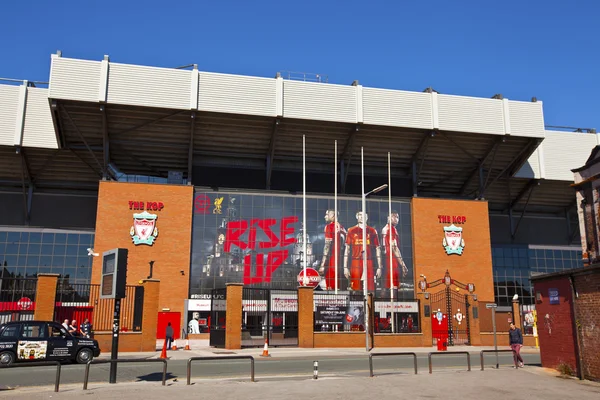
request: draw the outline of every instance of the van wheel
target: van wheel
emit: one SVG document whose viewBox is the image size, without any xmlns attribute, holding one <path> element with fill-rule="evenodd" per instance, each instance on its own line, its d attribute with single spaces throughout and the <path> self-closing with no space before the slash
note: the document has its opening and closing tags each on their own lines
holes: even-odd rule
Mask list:
<svg viewBox="0 0 600 400">
<path fill-rule="evenodd" d="M 92 350 L 85 348 L 79 351 L 76 357 L 76 361 L 80 364 L 84 364 L 92 360 L 93 358 Z"/>
<path fill-rule="evenodd" d="M 7 367 L 13 364 L 15 360 L 15 357 L 13 353 L 9 351 L 5 351 L 0 353 L 0 366 L 3 367 Z"/>
</svg>

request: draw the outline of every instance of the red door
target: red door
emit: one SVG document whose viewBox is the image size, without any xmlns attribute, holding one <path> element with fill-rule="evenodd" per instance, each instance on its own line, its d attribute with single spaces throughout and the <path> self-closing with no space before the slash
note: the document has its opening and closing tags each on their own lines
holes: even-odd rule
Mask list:
<svg viewBox="0 0 600 400">
<path fill-rule="evenodd" d="M 158 314 L 157 335 L 157 339 L 164 339 L 166 336 L 166 328 L 170 322 L 173 329 L 174 335 L 174 339 L 180 338 L 181 331 L 181 327 L 180 323 L 181 319 L 181 312 L 159 312 Z"/>
</svg>

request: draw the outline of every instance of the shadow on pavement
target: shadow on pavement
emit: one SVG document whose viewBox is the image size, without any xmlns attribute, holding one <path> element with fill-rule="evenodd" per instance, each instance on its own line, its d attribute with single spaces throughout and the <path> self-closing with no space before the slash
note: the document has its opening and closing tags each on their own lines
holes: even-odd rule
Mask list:
<svg viewBox="0 0 600 400">
<path fill-rule="evenodd" d="M 162 372 L 156 372 L 148 374 L 139 376 L 138 376 L 136 381 L 160 382 L 162 381 L 162 376 L 163 376 Z M 173 374 L 169 372 L 167 372 L 166 376 L 166 380 L 168 380 L 178 378 L 178 376 Z"/>
</svg>

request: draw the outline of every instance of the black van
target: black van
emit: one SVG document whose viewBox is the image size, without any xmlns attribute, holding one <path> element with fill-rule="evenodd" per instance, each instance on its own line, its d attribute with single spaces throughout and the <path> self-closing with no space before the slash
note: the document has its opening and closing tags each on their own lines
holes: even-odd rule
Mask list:
<svg viewBox="0 0 600 400">
<path fill-rule="evenodd" d="M 15 321 L 0 325 L 0 367 L 10 366 L 13 362 L 40 361 L 50 360 L 54 361 L 71 360 L 80 363 L 85 363 L 100 355 L 100 349 L 97 340 L 71 335 L 60 323 L 45 321 Z"/>
</svg>

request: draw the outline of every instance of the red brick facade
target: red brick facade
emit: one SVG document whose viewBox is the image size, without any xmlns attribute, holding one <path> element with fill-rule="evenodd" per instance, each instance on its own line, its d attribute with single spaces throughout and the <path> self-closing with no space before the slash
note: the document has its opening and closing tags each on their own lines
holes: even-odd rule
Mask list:
<svg viewBox="0 0 600 400">
<path fill-rule="evenodd" d="M 479 302 L 486 301 L 494 302 L 490 233 L 489 224 L 488 203 L 484 201 L 444 200 L 419 198 L 413 198 L 412 205 L 413 250 L 415 285 L 418 281 L 420 274 L 424 274 L 429 282 L 443 278 L 447 268 L 454 279 L 464 283 L 474 283 Z M 453 254 L 448 256 L 442 245 L 444 234 L 443 227 L 451 225 L 455 216 L 457 221 L 454 225 L 463 228 L 462 232 L 465 245 L 462 255 Z M 445 222 L 444 218 L 439 217 L 449 217 L 451 222 Z"/>
<path fill-rule="evenodd" d="M 556 369 L 560 364 L 567 364 L 580 376 L 587 379 L 600 380 L 600 265 L 533 278 L 537 300 L 536 308 L 538 317 L 537 323 L 539 337 L 542 366 Z M 558 304 L 550 304 L 549 289 L 558 290 Z M 576 293 L 574 300 L 572 292 Z"/>
<path fill-rule="evenodd" d="M 582 358 L 581 367 L 585 378 L 590 379 L 600 380 L 600 269 L 596 268 L 588 273 L 575 275 L 574 278 L 575 287 L 578 296 L 575 303 L 576 319 L 579 332 Z"/>
<path fill-rule="evenodd" d="M 542 366 L 549 368 L 556 368 L 562 363 L 569 365 L 574 371 L 577 369 L 576 352 L 576 343 L 573 329 L 572 302 L 570 285 L 567 277 L 560 277 L 560 278 L 544 280 L 545 281 L 535 282 L 535 293 L 541 293 L 542 300 L 537 302 L 536 307 L 538 319 L 537 323 Z M 550 304 L 548 292 L 550 288 L 558 290 L 559 296 L 559 304 Z"/>
<path fill-rule="evenodd" d="M 100 182 L 98 200 L 98 206 L 94 250 L 99 253 L 116 248 L 128 248 L 127 284 L 135 285 L 148 278 L 150 271 L 149 262 L 154 261 L 152 279 L 159 279 L 162 283 L 155 313 L 167 308 L 172 312 L 181 312 L 182 327 L 185 319 L 183 314 L 185 301 L 188 297 L 191 244 L 193 193 L 193 187 L 179 185 Z M 130 231 L 133 225 L 133 214 L 144 211 L 157 215 L 156 226 L 159 234 L 151 246 L 143 244 L 134 245 Z M 100 283 L 102 257 L 96 257 L 93 262 L 92 283 Z M 146 317 L 146 310 L 144 310 L 144 326 Z"/>
</svg>

